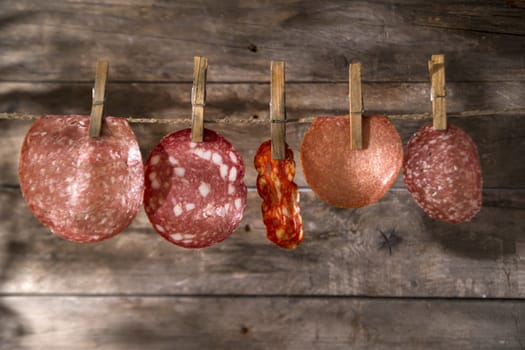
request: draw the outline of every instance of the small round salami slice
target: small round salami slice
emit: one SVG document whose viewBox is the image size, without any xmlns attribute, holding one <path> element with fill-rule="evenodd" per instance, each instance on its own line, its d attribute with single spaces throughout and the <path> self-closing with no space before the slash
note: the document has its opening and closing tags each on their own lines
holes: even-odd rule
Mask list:
<svg viewBox="0 0 525 350">
<path fill-rule="evenodd" d="M 185 129 L 166 135 L 149 155 L 145 168 L 145 194 L 144 203 L 146 212 L 155 230 L 167 240 L 177 245 L 188 248 L 200 248 L 209 246 L 224 240 L 238 227 L 243 216 L 247 200 L 247 188 L 243 181 L 245 169 L 241 156 L 227 140 L 213 131 L 204 128 L 204 137 L 201 143 L 191 142 L 191 129 Z"/>
<path fill-rule="evenodd" d="M 281 160 L 273 160 L 271 153 L 271 140 L 267 140 L 261 144 L 255 155 L 254 161 L 254 165 L 258 173 L 257 182 L 257 190 L 263 201 L 261 208 L 263 216 L 263 221 L 266 227 L 267 238 L 280 247 L 288 249 L 294 249 L 302 242 L 304 237 L 303 233 L 302 218 L 300 214 L 300 198 L 297 185 L 293 181 L 296 171 L 296 167 L 292 151 L 286 143 L 285 146 L 285 159 Z"/>
<path fill-rule="evenodd" d="M 482 201 L 482 185 L 481 168 L 477 148 L 472 139 L 461 129 L 451 124 L 446 131 L 437 131 L 430 125 L 426 125 L 414 134 L 408 142 L 404 162 L 404 179 L 406 187 L 411 193 L 417 204 L 432 218 L 454 224 L 468 221 L 481 209 Z"/>
<path fill-rule="evenodd" d="M 301 164 L 306 181 L 318 197 L 332 206 L 346 208 L 358 208 L 372 204 L 380 199 L 394 182 L 401 168 L 403 160 L 403 152 L 402 143 L 397 131 L 387 118 L 382 116 L 363 116 L 362 123 L 363 150 L 350 150 L 349 129 L 349 116 L 338 117 L 322 117 L 316 118 L 304 136 L 301 147 Z"/>
<path fill-rule="evenodd" d="M 72 241 L 84 243 L 104 240 L 120 232 L 132 222 L 142 204 L 144 179 L 142 158 L 135 135 L 125 119 L 112 117 L 104 117 L 101 137 L 91 138 L 88 134 L 89 116 L 73 116 L 43 116 L 32 125 L 23 142 L 19 166 L 19 177 L 22 193 L 31 210 L 37 219 L 59 236 Z"/>
</svg>

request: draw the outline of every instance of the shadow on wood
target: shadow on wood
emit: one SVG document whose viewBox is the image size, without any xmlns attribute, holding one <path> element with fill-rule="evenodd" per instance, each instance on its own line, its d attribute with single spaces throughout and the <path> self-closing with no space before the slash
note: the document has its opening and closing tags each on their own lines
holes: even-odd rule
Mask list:
<svg viewBox="0 0 525 350">
<path fill-rule="evenodd" d="M 15 220 L 9 220 L 16 216 L 16 210 L 14 206 L 2 208 L 0 216 L 1 221 L 7 224 L 5 237 L 0 242 L 0 288 L 6 279 L 16 259 L 24 258 L 27 246 L 24 242 L 16 239 L 18 233 L 21 230 L 20 223 Z M 6 304 L 5 301 L 0 299 L 0 349 L 19 349 L 19 338 L 27 334 L 27 329 L 20 315 Z M 18 193 L 16 194 L 21 195 L 18 190 L 8 190 Z"/>
</svg>

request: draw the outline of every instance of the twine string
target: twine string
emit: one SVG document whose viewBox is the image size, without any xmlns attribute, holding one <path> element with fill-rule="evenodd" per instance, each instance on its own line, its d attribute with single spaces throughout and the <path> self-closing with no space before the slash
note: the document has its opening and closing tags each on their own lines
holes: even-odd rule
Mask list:
<svg viewBox="0 0 525 350">
<path fill-rule="evenodd" d="M 495 116 L 502 115 L 513 115 L 517 116 L 525 114 L 525 108 L 517 108 L 513 109 L 489 110 L 473 110 L 453 113 L 447 113 L 448 117 L 462 118 L 469 117 Z M 129 123 L 138 124 L 186 124 L 191 125 L 191 118 L 161 118 L 131 117 L 124 117 Z M 206 123 L 217 124 L 240 124 L 261 125 L 271 123 L 271 119 L 261 119 L 226 117 L 221 119 L 206 120 Z M 382 114 L 394 120 L 423 120 L 432 118 L 432 113 L 414 113 L 410 114 Z M 12 113 L 0 113 L 0 119 L 7 120 L 20 120 L 25 121 L 38 119 L 41 115 L 29 114 L 14 112 Z M 305 118 L 289 119 L 285 120 L 287 124 L 305 124 L 312 123 L 316 118 L 315 116 L 303 117 Z"/>
</svg>

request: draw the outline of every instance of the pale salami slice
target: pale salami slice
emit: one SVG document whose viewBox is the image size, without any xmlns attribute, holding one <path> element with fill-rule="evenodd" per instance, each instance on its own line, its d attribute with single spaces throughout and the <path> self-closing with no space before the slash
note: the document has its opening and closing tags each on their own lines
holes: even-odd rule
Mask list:
<svg viewBox="0 0 525 350">
<path fill-rule="evenodd" d="M 23 142 L 19 166 L 19 177 L 22 193 L 31 210 L 37 219 L 59 236 L 75 242 L 97 242 L 108 238 L 120 232 L 130 224 L 140 208 L 142 203 L 144 182 L 142 158 L 134 133 L 125 119 L 112 117 L 104 117 L 101 138 L 91 138 L 88 134 L 89 116 L 43 116 L 32 125 Z"/>
<path fill-rule="evenodd" d="M 224 240 L 238 227 L 243 216 L 247 200 L 247 188 L 243 181 L 245 170 L 242 158 L 233 146 L 224 138 L 211 130 L 205 129 L 203 142 L 197 143 L 191 142 L 191 129 L 185 129 L 170 134 L 163 138 L 150 154 L 145 167 L 145 194 L 144 203 L 146 212 L 155 230 L 167 240 L 177 245 L 188 248 L 200 248 L 209 246 Z"/>
<path fill-rule="evenodd" d="M 319 198 L 333 206 L 347 208 L 358 208 L 372 204 L 380 199 L 394 182 L 402 166 L 403 158 L 402 142 L 397 131 L 387 118 L 382 116 L 363 116 L 362 123 L 363 150 L 350 150 L 349 116 L 322 117 L 316 118 L 304 136 L 301 147 L 301 164 L 306 181 Z"/>
<path fill-rule="evenodd" d="M 263 201 L 261 208 L 263 216 L 263 221 L 266 227 L 267 238 L 280 247 L 288 249 L 293 249 L 299 245 L 303 240 L 303 229 L 299 203 L 300 199 L 298 187 L 293 181 L 296 171 L 296 167 L 292 151 L 286 143 L 285 146 L 285 159 L 281 160 L 273 160 L 271 153 L 271 140 L 267 140 L 261 144 L 254 159 L 254 164 L 258 173 L 257 182 L 257 190 Z"/>
<path fill-rule="evenodd" d="M 453 125 L 449 125 L 447 131 L 437 131 L 430 125 L 426 125 L 414 134 L 408 142 L 404 163 L 404 179 L 406 187 L 411 193 L 417 204 L 432 218 L 451 223 L 460 223 L 468 221 L 481 209 L 482 201 L 482 185 L 481 168 L 476 145 L 470 137 L 461 129 Z"/>
</svg>

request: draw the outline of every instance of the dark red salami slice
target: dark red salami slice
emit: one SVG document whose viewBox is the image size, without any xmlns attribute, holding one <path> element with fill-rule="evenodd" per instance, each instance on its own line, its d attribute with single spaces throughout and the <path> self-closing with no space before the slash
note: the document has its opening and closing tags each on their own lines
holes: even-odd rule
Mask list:
<svg viewBox="0 0 525 350">
<path fill-rule="evenodd" d="M 285 159 L 281 160 L 273 160 L 271 154 L 271 141 L 269 140 L 262 143 L 259 148 L 254 159 L 254 164 L 258 173 L 257 182 L 257 190 L 263 201 L 261 208 L 263 216 L 263 221 L 266 227 L 267 238 L 279 246 L 288 249 L 292 249 L 301 243 L 304 237 L 303 233 L 302 218 L 300 214 L 299 196 L 298 187 L 293 181 L 296 170 L 296 166 L 293 157 L 293 152 L 286 143 Z"/>
<path fill-rule="evenodd" d="M 338 117 L 317 117 L 305 134 L 301 147 L 301 162 L 305 179 L 312 189 L 322 200 L 335 207 L 356 208 L 372 204 L 380 199 L 394 182 L 401 168 L 403 160 L 403 151 L 401 139 L 395 128 L 385 116 L 363 116 L 362 123 L 363 150 L 350 150 L 349 116 Z"/>
<path fill-rule="evenodd" d="M 202 248 L 223 241 L 238 227 L 243 216 L 247 199 L 247 189 L 243 181 L 245 169 L 241 156 L 227 140 L 213 131 L 204 128 L 204 141 L 200 143 L 191 142 L 191 128 L 169 134 L 163 138 L 150 154 L 145 167 L 145 209 L 150 221 L 157 232 L 167 240 L 177 245 L 188 248 Z"/>
<path fill-rule="evenodd" d="M 140 208 L 142 203 L 144 179 L 142 159 L 135 135 L 125 119 L 112 117 L 104 117 L 101 138 L 92 138 L 88 136 L 89 116 L 43 116 L 35 122 L 27 134 L 23 143 L 19 165 L 19 176 L 22 193 L 31 210 L 40 221 L 58 235 L 66 239 L 77 242 L 97 242 L 108 238 L 120 232 L 130 224 Z"/>
<path fill-rule="evenodd" d="M 432 218 L 451 223 L 459 223 L 468 221 L 481 209 L 482 199 L 482 185 L 481 168 L 476 145 L 470 137 L 461 129 L 453 125 L 449 125 L 447 131 L 436 131 L 431 124 L 423 127 L 411 137 L 407 145 L 404 163 L 404 179 L 406 187 L 411 193 L 417 204 Z"/>
</svg>

